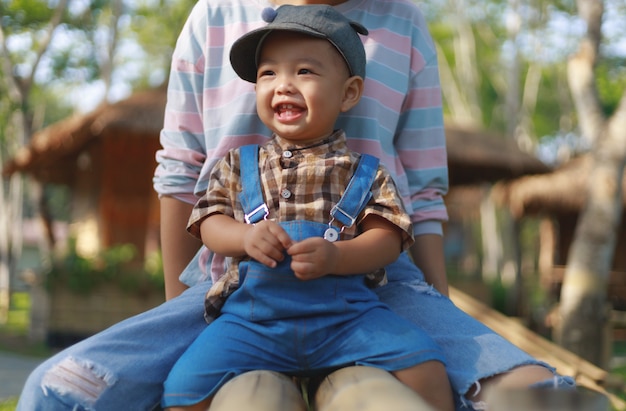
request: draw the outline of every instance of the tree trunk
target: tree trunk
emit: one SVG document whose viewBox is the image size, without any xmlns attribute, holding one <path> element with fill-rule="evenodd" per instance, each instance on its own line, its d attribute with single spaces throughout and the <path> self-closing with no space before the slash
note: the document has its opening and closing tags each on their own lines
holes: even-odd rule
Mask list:
<svg viewBox="0 0 626 411">
<path fill-rule="evenodd" d="M 502 244 L 498 229 L 495 203 L 489 194 L 490 190 L 487 190 L 481 202 L 480 209 L 480 213 L 481 233 L 483 250 L 482 273 L 482 279 L 492 283 L 497 280 L 502 266 Z"/>
<path fill-rule="evenodd" d="M 0 324 L 4 324 L 8 319 L 8 313 L 10 308 L 11 284 L 11 274 L 14 270 L 17 260 L 21 251 L 21 242 L 16 240 L 16 234 L 21 230 L 22 200 L 22 181 L 20 176 L 13 176 L 8 180 L 8 184 L 5 187 L 4 180 L 0 186 L 0 209 L 2 210 L 0 217 Z M 3 161 L 0 158 L 0 167 Z"/>
<path fill-rule="evenodd" d="M 562 346 L 603 368 L 607 368 L 610 357 L 610 326 L 609 322 L 610 306 L 607 302 L 608 279 L 616 241 L 616 233 L 621 214 L 622 197 L 620 188 L 623 172 L 623 160 L 616 159 L 612 161 L 595 152 L 595 164 L 589 178 L 589 200 L 579 219 L 574 240 L 569 252 L 561 296 L 560 311 L 561 320 L 557 329 L 558 340 Z"/>
<path fill-rule="evenodd" d="M 61 24 L 63 15 L 67 6 L 67 0 L 61 0 L 57 2 L 49 24 L 39 37 L 30 75 L 25 77 L 18 76 L 9 55 L 5 33 L 0 26 L 0 68 L 3 73 L 0 78 L 3 82 L 0 86 L 0 92 L 8 102 L 9 110 L 6 114 L 8 121 L 2 125 L 4 134 L 7 138 L 5 158 L 0 154 L 0 171 L 5 160 L 9 158 L 21 147 L 25 146 L 32 135 L 32 125 L 33 111 L 28 110 L 30 93 L 34 80 L 34 76 L 45 52 L 48 48 L 55 28 Z M 22 251 L 22 222 L 23 180 L 20 175 L 16 174 L 7 179 L 0 181 L 0 262 L 0 324 L 7 320 L 10 303 L 12 274 Z M 38 204 L 34 204 L 34 209 L 37 210 Z"/>
<path fill-rule="evenodd" d="M 579 52 L 568 61 L 568 80 L 577 111 L 582 134 L 593 143 L 593 165 L 589 175 L 586 205 L 581 212 L 576 229 L 573 243 L 570 248 L 561 294 L 560 321 L 555 328 L 555 338 L 565 348 L 602 367 L 607 367 L 610 350 L 609 307 L 607 303 L 608 278 L 611 269 L 616 241 L 616 232 L 619 225 L 623 207 L 622 183 L 626 153 L 626 135 L 623 131 L 626 127 L 626 94 L 622 98 L 620 104 L 609 120 L 604 115 L 595 89 L 594 70 L 600 42 L 603 2 L 596 0 L 577 0 L 579 15 L 587 22 L 587 36 L 581 41 Z"/>
</svg>

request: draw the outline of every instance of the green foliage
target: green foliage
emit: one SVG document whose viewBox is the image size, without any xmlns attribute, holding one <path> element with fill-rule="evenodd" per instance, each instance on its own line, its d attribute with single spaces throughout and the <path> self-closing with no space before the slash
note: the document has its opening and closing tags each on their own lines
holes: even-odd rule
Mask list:
<svg viewBox="0 0 626 411">
<path fill-rule="evenodd" d="M 153 54 L 159 54 L 164 52 L 168 56 L 171 54 L 177 38 L 189 13 L 196 2 L 195 0 L 181 0 L 179 1 L 161 1 L 161 7 L 158 7 L 156 11 L 154 5 L 149 5 L 145 3 L 139 4 L 136 9 L 134 16 L 129 26 L 129 30 L 135 33 L 135 39 L 147 50 Z M 162 12 L 164 8 L 167 12 Z"/>
<path fill-rule="evenodd" d="M 12 397 L 4 400 L 0 399 L 0 411 L 13 411 L 15 410 L 17 406 L 17 402 L 18 398 Z"/>
<path fill-rule="evenodd" d="M 6 322 L 0 326 L 0 331 L 13 335 L 26 336 L 28 331 L 29 321 L 30 299 L 28 293 L 24 292 L 14 292 L 11 296 L 8 318 Z"/>
<path fill-rule="evenodd" d="M 596 83 L 599 96 L 605 113 L 608 117 L 614 112 L 618 105 L 620 100 L 626 89 L 626 57 L 612 57 L 602 59 L 596 67 Z"/>
<path fill-rule="evenodd" d="M 48 7 L 48 2 L 39 0 L 0 0 L 0 11 L 1 21 L 3 29 L 12 32 L 25 29 L 28 30 L 38 29 L 49 21 L 54 11 Z"/>
<path fill-rule="evenodd" d="M 161 0 L 157 2 L 139 2 L 135 8 L 128 24 L 120 28 L 123 37 L 129 41 L 133 41 L 140 46 L 145 54 L 145 58 L 148 64 L 141 65 L 132 83 L 135 88 L 143 88 L 154 85 L 165 80 L 168 76 L 172 54 L 179 34 L 189 13 L 196 2 L 195 0 Z M 120 58 L 120 62 L 124 62 L 124 58 Z"/>
<path fill-rule="evenodd" d="M 503 48 L 507 36 L 505 28 L 502 22 L 502 5 L 493 4 L 481 11 L 481 7 L 477 3 L 468 13 L 464 13 L 462 17 L 456 17 L 457 11 L 450 11 L 451 18 L 443 16 L 432 22 L 429 26 L 432 36 L 440 47 L 441 54 L 440 61 L 444 58 L 456 78 L 457 86 L 470 105 L 475 105 L 479 107 L 483 118 L 477 119 L 479 123 L 489 128 L 502 130 L 506 128 L 507 116 L 505 108 L 507 90 L 505 77 L 508 69 L 503 58 Z M 467 47 L 468 43 L 472 48 L 470 58 L 475 58 L 475 66 L 471 69 L 476 71 L 477 81 L 475 85 L 465 83 L 459 72 L 470 68 L 458 67 L 457 54 L 459 47 Z M 469 24 L 469 31 L 464 30 L 460 33 L 456 25 L 456 19 L 460 19 L 465 24 Z M 471 35 L 472 39 L 460 39 L 459 35 Z M 446 101 L 443 109 L 447 109 Z"/>
<path fill-rule="evenodd" d="M 63 89 L 57 89 L 36 84 L 32 89 L 27 104 L 30 112 L 37 112 L 37 117 L 40 118 L 41 124 L 38 124 L 38 129 L 49 125 L 68 117 L 72 114 L 73 109 L 67 102 L 63 100 Z"/>
<path fill-rule="evenodd" d="M 576 0 L 538 0 L 542 3 L 559 10 L 568 12 L 573 13 L 576 8 Z"/>
<path fill-rule="evenodd" d="M 69 221 L 71 213 L 71 188 L 65 185 L 56 185 L 48 184 L 44 186 L 45 198 L 53 221 Z"/>
<path fill-rule="evenodd" d="M 613 348 L 614 357 L 623 359 L 626 358 L 626 341 L 618 341 L 614 343 Z M 622 360 L 622 365 L 616 367 L 611 370 L 611 374 L 621 378 L 622 381 L 626 381 L 626 366 Z M 622 399 L 626 401 L 626 391 L 622 390 L 613 393 Z M 616 389 L 612 391 L 617 391 Z"/>
<path fill-rule="evenodd" d="M 46 0 L 0 0 L 0 23 L 9 48 L 7 56 L 14 68 L 14 76 L 25 78 L 35 73 L 35 83 L 62 96 L 68 94 L 63 88 L 75 88 L 99 81 L 112 69 L 111 79 L 114 84 L 124 83 L 134 88 L 160 85 L 167 77 L 171 56 L 178 35 L 195 1 L 191 0 L 174 0 L 123 2 L 121 10 L 115 10 L 116 2 L 112 0 L 69 0 L 67 6 L 62 12 L 61 22 L 54 29 L 51 40 L 40 59 L 36 58 L 42 47 L 43 32 L 48 30 L 56 11 L 57 5 Z M 116 49 L 108 50 L 113 44 Z M 27 102 L 30 96 L 23 96 Z"/>
<path fill-rule="evenodd" d="M 14 352 L 23 355 L 39 357 L 46 357 L 50 355 L 50 350 L 42 343 L 34 343 L 29 340 L 30 320 L 31 298 L 29 292 L 21 291 L 19 292 L 12 292 L 11 297 L 8 318 L 4 324 L 0 324 L 0 350 Z"/>
<path fill-rule="evenodd" d="M 574 107 L 567 82 L 566 72 L 566 68 L 564 64 L 556 64 L 543 67 L 542 73 L 541 84 L 538 90 L 537 102 L 535 110 L 532 116 L 534 131 L 536 136 L 542 136 L 551 135 L 557 131 L 566 133 L 572 131 L 568 124 L 573 127 L 574 123 Z M 563 118 L 569 118 L 571 122 L 563 122 Z"/>
<path fill-rule="evenodd" d="M 488 284 L 491 294 L 492 308 L 506 315 L 509 315 L 509 308 L 507 302 L 509 298 L 509 294 L 512 290 L 504 285 L 499 279 L 489 282 Z"/>
<path fill-rule="evenodd" d="M 515 39 L 510 38 L 506 25 L 512 21 L 511 2 L 499 0 L 488 1 L 472 0 L 465 1 L 462 11 L 456 10 L 452 1 L 440 0 L 425 3 L 422 7 L 428 20 L 432 36 L 440 47 L 440 61 L 448 62 L 459 90 L 468 103 L 479 107 L 482 118 L 477 120 L 483 127 L 495 130 L 505 130 L 511 121 L 506 99 L 512 88 L 508 76 L 514 50 L 517 54 L 520 75 L 517 86 L 520 92 L 518 105 L 527 104 L 523 107 L 524 127 L 533 137 L 569 133 L 577 129 L 576 114 L 567 83 L 566 67 L 568 56 L 577 50 L 579 37 L 583 34 L 575 0 L 530 0 L 518 6 L 519 30 Z M 605 0 L 606 7 L 603 47 L 596 73 L 598 93 L 605 113 L 609 115 L 614 111 L 626 87 L 626 63 L 622 48 L 616 48 L 623 38 L 624 28 L 619 22 L 626 10 L 624 3 L 620 1 Z M 475 84 L 464 83 L 456 67 L 458 50 L 468 51 L 468 46 L 475 57 L 475 69 L 478 73 L 479 81 Z M 539 86 L 535 90 L 536 79 L 527 77 L 529 68 L 539 66 L 541 72 Z M 466 23 L 471 25 L 471 33 L 462 29 Z M 444 108 L 449 115 L 448 102 L 444 100 Z M 471 68 L 464 67 L 465 72 Z"/>
<path fill-rule="evenodd" d="M 48 288 L 65 287 L 77 294 L 89 294 L 103 284 L 115 284 L 128 293 L 136 293 L 141 294 L 156 290 L 163 291 L 164 287 L 163 270 L 161 258 L 159 253 L 147 257 L 144 266 L 139 266 L 135 260 L 136 250 L 134 246 L 130 244 L 117 245 L 105 250 L 93 258 L 87 258 L 80 255 L 76 250 L 75 240 L 71 240 L 68 251 L 62 260 L 55 262 L 46 277 Z"/>
</svg>

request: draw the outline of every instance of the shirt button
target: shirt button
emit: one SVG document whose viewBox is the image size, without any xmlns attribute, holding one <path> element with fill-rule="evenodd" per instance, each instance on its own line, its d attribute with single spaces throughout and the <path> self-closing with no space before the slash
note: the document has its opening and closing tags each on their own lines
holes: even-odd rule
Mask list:
<svg viewBox="0 0 626 411">
<path fill-rule="evenodd" d="M 284 199 L 288 199 L 290 198 L 292 194 L 290 190 L 286 189 L 284 189 L 281 191 L 281 195 Z"/>
<path fill-rule="evenodd" d="M 283 152 L 283 156 L 286 158 L 290 158 L 294 155 L 293 154 L 291 151 L 287 150 Z"/>
</svg>

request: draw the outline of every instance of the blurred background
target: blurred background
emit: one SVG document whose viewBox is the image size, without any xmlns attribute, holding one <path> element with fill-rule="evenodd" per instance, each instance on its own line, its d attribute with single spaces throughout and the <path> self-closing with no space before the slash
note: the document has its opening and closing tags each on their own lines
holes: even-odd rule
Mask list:
<svg viewBox="0 0 626 411">
<path fill-rule="evenodd" d="M 623 379 L 626 375 L 626 238 L 624 166 L 626 159 L 626 0 L 417 0 L 427 20 L 438 51 L 444 106 L 451 188 L 446 198 L 450 219 L 445 226 L 446 257 L 454 302 L 530 352 L 560 366 L 560 370 L 612 395 L 614 408 L 626 410 Z M 42 357 L 164 301 L 159 239 L 159 204 L 151 182 L 163 113 L 170 60 L 177 36 L 195 2 L 191 0 L 0 0 L 0 349 Z"/>
</svg>

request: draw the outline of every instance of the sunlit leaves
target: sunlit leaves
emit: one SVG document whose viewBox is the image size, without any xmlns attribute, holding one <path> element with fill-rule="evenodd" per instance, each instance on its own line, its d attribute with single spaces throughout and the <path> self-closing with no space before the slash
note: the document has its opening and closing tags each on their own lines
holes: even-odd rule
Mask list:
<svg viewBox="0 0 626 411">
<path fill-rule="evenodd" d="M 24 30 L 31 29 L 37 29 L 46 24 L 50 19 L 53 13 L 53 8 L 49 7 L 47 1 L 37 0 L 0 0 L 0 10 L 1 22 L 3 30 L 8 33 L 18 32 Z"/>
<path fill-rule="evenodd" d="M 607 117 L 611 115 L 617 107 L 620 100 L 626 91 L 626 57 L 614 57 L 603 59 L 596 67 L 596 85 L 604 112 Z"/>
</svg>

